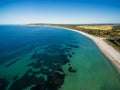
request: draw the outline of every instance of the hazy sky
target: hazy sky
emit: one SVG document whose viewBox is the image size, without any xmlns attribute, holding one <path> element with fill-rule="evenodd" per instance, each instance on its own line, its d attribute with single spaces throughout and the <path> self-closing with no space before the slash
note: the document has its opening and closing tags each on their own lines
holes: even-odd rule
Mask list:
<svg viewBox="0 0 120 90">
<path fill-rule="evenodd" d="M 71 23 L 79 24 L 86 23 L 120 23 L 120 0 L 0 0 L 0 24 L 15 24 L 34 23 Z"/>
</svg>

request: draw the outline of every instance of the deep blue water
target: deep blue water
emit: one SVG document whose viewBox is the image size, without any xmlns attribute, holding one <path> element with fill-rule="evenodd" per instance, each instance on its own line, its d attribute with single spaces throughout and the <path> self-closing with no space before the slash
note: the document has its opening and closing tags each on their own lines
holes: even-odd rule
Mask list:
<svg viewBox="0 0 120 90">
<path fill-rule="evenodd" d="M 57 28 L 53 28 L 41 27 L 37 27 L 21 26 L 13 26 L 9 25 L 11 26 L 0 26 L 0 52 L 1 53 L 8 50 L 18 49 L 18 48 L 31 44 L 33 44 L 34 41 L 34 45 L 36 43 L 45 44 L 56 43 L 60 43 L 64 41 L 66 39 L 70 38 L 71 36 L 70 37 L 70 32 L 61 30 L 57 30 Z"/>
</svg>

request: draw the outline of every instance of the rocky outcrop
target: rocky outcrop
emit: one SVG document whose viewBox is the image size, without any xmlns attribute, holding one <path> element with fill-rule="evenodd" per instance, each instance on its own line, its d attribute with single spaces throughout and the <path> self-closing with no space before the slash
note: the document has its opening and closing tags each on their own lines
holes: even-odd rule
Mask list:
<svg viewBox="0 0 120 90">
<path fill-rule="evenodd" d="M 69 66 L 68 71 L 71 72 L 76 72 L 76 71 L 73 67 Z"/>
<path fill-rule="evenodd" d="M 58 90 L 58 87 L 59 89 L 64 82 L 65 75 L 62 69 L 59 69 L 50 75 L 48 77 L 47 81 L 45 83 L 41 83 L 38 85 L 36 85 L 30 89 L 33 90 Z"/>
</svg>

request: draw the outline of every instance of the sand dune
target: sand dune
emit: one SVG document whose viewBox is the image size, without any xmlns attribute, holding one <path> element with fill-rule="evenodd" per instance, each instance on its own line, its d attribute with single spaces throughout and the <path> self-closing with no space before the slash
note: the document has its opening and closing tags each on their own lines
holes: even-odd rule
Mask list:
<svg viewBox="0 0 120 90">
<path fill-rule="evenodd" d="M 77 28 L 79 28 L 90 29 L 95 30 L 111 30 L 112 28 L 112 26 L 102 25 L 100 26 L 77 26 Z"/>
</svg>

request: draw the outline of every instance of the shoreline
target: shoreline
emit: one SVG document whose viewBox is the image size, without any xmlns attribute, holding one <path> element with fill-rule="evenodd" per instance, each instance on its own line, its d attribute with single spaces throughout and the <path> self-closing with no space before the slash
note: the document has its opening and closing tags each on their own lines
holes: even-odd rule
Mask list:
<svg viewBox="0 0 120 90">
<path fill-rule="evenodd" d="M 117 51 L 111 46 L 104 41 L 104 38 L 94 36 L 84 32 L 76 30 L 77 29 L 72 29 L 64 27 L 56 26 L 42 25 L 26 25 L 29 26 L 44 26 L 49 27 L 64 28 L 65 29 L 74 31 L 87 37 L 91 39 L 98 47 L 105 56 L 108 57 L 110 62 L 114 65 L 118 72 L 120 73 L 120 53 Z"/>
</svg>

